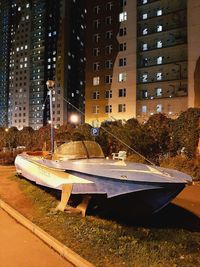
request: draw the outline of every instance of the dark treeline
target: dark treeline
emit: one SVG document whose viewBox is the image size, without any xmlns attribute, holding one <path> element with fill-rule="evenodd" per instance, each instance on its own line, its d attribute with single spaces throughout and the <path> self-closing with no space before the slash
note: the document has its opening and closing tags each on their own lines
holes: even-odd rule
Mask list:
<svg viewBox="0 0 200 267">
<path fill-rule="evenodd" d="M 135 119 L 131 119 L 124 123 L 122 121 L 106 122 L 103 123 L 99 131 L 99 136 L 95 137 L 91 136 L 91 126 L 87 124 L 80 125 L 76 127 L 72 125 L 64 125 L 55 130 L 55 140 L 58 145 L 71 140 L 95 140 L 100 144 L 106 156 L 110 156 L 112 152 L 117 152 L 120 150 L 126 150 L 130 159 L 134 154 L 131 147 L 153 162 L 159 163 L 161 159 L 172 158 L 184 153 L 184 155 L 188 162 L 197 158 L 198 153 L 198 149 L 200 122 L 200 109 L 191 108 L 181 114 L 177 119 L 173 120 L 167 117 L 163 114 L 156 114 L 151 116 L 146 123 L 141 124 Z M 50 127 L 49 125 L 34 131 L 31 127 L 26 127 L 19 131 L 16 127 L 12 127 L 6 132 L 4 127 L 0 128 L 0 150 L 2 151 L 4 147 L 11 148 L 15 148 L 19 146 L 24 146 L 28 150 L 34 151 L 43 149 L 50 150 Z M 123 141 L 122 144 L 119 139 Z M 126 143 L 128 147 L 123 144 Z"/>
</svg>

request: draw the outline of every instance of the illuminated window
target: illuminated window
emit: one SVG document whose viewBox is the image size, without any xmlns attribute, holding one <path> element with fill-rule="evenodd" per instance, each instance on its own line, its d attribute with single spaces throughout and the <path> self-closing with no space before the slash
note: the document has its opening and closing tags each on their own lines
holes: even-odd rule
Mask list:
<svg viewBox="0 0 200 267">
<path fill-rule="evenodd" d="M 100 77 L 93 77 L 93 84 L 94 86 L 99 85 L 100 81 Z"/>
<path fill-rule="evenodd" d="M 162 105 L 160 104 L 159 103 L 156 107 L 156 111 L 159 113 L 160 112 L 162 112 Z"/>
<path fill-rule="evenodd" d="M 122 22 L 127 20 L 127 12 L 125 11 L 119 14 L 119 22 Z"/>
<path fill-rule="evenodd" d="M 145 42 L 142 46 L 143 51 L 146 51 L 148 48 L 147 42 L 146 44 Z"/>
<path fill-rule="evenodd" d="M 119 82 L 123 82 L 127 80 L 127 73 L 125 72 L 123 73 L 119 73 L 118 80 Z"/>
<path fill-rule="evenodd" d="M 148 29 L 146 28 L 144 29 L 143 30 L 143 35 L 147 35 L 148 33 Z"/>
<path fill-rule="evenodd" d="M 160 40 L 158 41 L 157 42 L 157 48 L 162 48 L 162 41 Z"/>
<path fill-rule="evenodd" d="M 148 78 L 148 74 L 146 73 L 142 75 L 142 80 L 143 82 L 147 82 Z"/>
<path fill-rule="evenodd" d="M 143 106 L 142 107 L 142 113 L 147 113 L 147 106 L 145 105 Z"/>
<path fill-rule="evenodd" d="M 160 9 L 158 10 L 157 11 L 157 16 L 161 16 L 162 14 L 162 10 Z"/>
<path fill-rule="evenodd" d="M 163 57 L 161 56 L 157 58 L 157 64 L 162 64 L 163 60 Z"/>
<path fill-rule="evenodd" d="M 156 79 L 158 80 L 162 80 L 162 73 L 160 72 L 156 74 Z"/>
<path fill-rule="evenodd" d="M 162 25 L 157 25 L 157 32 L 161 32 L 163 29 Z"/>
<path fill-rule="evenodd" d="M 156 91 L 156 96 L 162 96 L 162 88 L 157 88 Z"/>
<path fill-rule="evenodd" d="M 147 19 L 147 13 L 146 13 L 142 15 L 143 20 L 144 19 Z"/>
</svg>

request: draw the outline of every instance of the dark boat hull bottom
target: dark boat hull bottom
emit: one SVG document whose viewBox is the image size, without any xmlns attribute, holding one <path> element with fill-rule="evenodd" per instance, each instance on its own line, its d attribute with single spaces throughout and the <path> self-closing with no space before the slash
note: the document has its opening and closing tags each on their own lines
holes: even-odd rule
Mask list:
<svg viewBox="0 0 200 267">
<path fill-rule="evenodd" d="M 173 199 L 184 189 L 185 185 L 175 185 L 159 189 L 154 189 L 146 191 L 141 191 L 119 196 L 108 199 L 105 195 L 93 195 L 90 204 L 88 208 L 88 213 L 93 214 L 104 214 L 118 216 L 128 218 L 141 217 L 145 216 L 149 216 L 157 212 L 168 204 Z"/>
</svg>

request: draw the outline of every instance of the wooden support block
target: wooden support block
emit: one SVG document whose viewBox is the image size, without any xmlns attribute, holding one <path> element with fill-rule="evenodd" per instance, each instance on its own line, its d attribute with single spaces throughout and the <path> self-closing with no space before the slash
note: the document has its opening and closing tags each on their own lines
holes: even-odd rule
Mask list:
<svg viewBox="0 0 200 267">
<path fill-rule="evenodd" d="M 69 200 L 72 190 L 72 184 L 66 184 L 62 186 L 61 202 L 60 200 L 60 202 L 56 208 L 56 210 L 64 211 L 67 204 Z"/>
<path fill-rule="evenodd" d="M 75 208 L 80 211 L 83 217 L 85 217 L 86 211 L 90 201 L 91 197 L 90 195 L 87 195 L 83 196 L 82 202 Z"/>
</svg>

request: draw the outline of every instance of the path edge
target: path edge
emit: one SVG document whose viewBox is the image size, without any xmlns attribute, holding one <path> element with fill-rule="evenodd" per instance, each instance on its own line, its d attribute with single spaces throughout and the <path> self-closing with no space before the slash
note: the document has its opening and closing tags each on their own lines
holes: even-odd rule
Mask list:
<svg viewBox="0 0 200 267">
<path fill-rule="evenodd" d="M 33 233 L 45 243 L 52 248 L 68 261 L 77 267 L 95 267 L 94 265 L 86 260 L 56 239 L 36 225 L 29 220 L 17 211 L 2 200 L 0 198 L 0 208 L 1 208 L 12 217 L 19 223 L 28 229 Z"/>
</svg>

